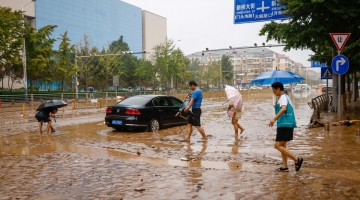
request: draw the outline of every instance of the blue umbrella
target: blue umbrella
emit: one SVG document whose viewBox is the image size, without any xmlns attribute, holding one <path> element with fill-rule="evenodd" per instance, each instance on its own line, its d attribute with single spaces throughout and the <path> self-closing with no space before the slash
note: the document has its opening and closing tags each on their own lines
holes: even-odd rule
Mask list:
<svg viewBox="0 0 360 200">
<path fill-rule="evenodd" d="M 305 80 L 305 78 L 304 78 L 299 75 L 289 71 L 277 70 L 273 71 L 263 72 L 250 82 L 250 84 L 254 84 L 267 85 L 271 84 L 275 82 L 280 82 L 284 84 L 299 82 Z"/>
</svg>

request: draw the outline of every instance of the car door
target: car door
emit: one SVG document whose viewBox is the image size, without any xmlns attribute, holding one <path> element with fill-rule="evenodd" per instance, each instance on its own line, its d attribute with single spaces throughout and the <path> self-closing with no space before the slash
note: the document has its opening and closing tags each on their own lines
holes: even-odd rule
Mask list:
<svg viewBox="0 0 360 200">
<path fill-rule="evenodd" d="M 172 115 L 171 108 L 171 107 L 167 98 L 165 96 L 163 97 L 159 97 L 153 100 L 153 105 L 154 103 L 156 111 L 158 114 L 159 119 L 160 117 L 161 123 L 161 124 L 166 126 L 172 123 L 172 118 L 171 113 Z"/>
<path fill-rule="evenodd" d="M 186 122 L 183 118 L 174 116 L 179 112 L 179 110 L 180 106 L 184 103 L 180 100 L 174 97 L 169 97 L 169 99 L 171 103 L 171 111 L 172 119 L 172 123 L 178 124 L 181 123 Z"/>
</svg>

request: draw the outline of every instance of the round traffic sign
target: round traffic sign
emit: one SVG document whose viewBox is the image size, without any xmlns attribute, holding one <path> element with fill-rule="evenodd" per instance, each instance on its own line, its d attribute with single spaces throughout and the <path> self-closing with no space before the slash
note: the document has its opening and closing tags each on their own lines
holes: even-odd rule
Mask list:
<svg viewBox="0 0 360 200">
<path fill-rule="evenodd" d="M 332 61 L 332 68 L 335 73 L 339 75 L 343 75 L 344 74 L 348 71 L 349 67 L 349 62 L 348 58 L 342 55 L 338 55 L 334 57 Z"/>
</svg>

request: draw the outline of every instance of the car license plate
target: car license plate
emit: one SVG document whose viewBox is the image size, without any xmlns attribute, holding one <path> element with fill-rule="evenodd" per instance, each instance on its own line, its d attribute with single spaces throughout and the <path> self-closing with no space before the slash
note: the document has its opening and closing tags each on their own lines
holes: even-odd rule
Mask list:
<svg viewBox="0 0 360 200">
<path fill-rule="evenodd" d="M 112 120 L 112 124 L 121 125 L 122 125 L 122 120 Z"/>
</svg>

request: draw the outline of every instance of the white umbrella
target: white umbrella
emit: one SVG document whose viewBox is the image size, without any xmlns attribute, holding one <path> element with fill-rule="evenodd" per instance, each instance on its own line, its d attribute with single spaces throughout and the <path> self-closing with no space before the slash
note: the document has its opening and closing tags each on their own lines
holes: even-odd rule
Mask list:
<svg viewBox="0 0 360 200">
<path fill-rule="evenodd" d="M 242 110 L 243 100 L 242 102 L 242 97 L 239 91 L 235 88 L 231 86 L 227 85 L 226 84 L 225 90 L 228 100 L 233 102 L 233 104 L 234 108 L 235 108 L 241 111 Z"/>
</svg>

